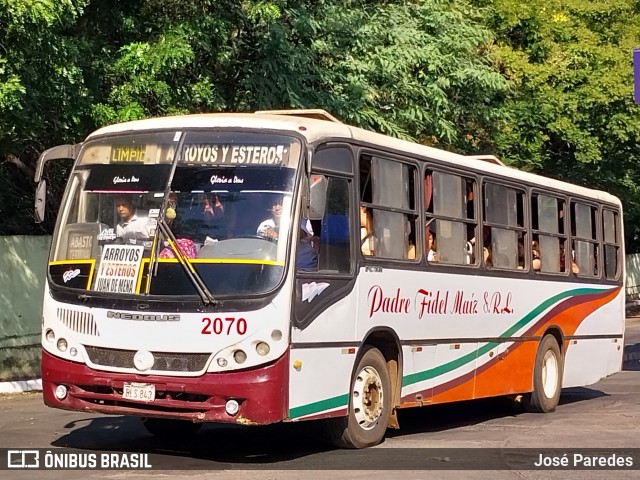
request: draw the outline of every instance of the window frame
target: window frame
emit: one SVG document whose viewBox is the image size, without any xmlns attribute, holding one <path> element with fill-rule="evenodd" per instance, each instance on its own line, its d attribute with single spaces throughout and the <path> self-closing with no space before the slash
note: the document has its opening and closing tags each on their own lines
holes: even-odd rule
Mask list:
<svg viewBox="0 0 640 480">
<path fill-rule="evenodd" d="M 429 171 L 432 177 L 432 190 L 430 206 L 434 207 L 433 185 L 433 177 L 436 173 L 458 177 L 460 180 L 464 180 L 466 186 L 470 181 L 472 185 L 473 201 L 473 218 L 452 216 L 434 213 L 432 208 L 430 213 L 424 205 L 425 192 L 422 193 L 421 200 L 421 207 L 424 211 L 424 228 L 419 228 L 426 235 L 427 228 L 432 222 L 437 225 L 440 220 L 463 225 L 463 229 L 466 227 L 468 238 L 469 225 L 471 225 L 474 233 L 474 238 L 478 238 L 478 227 L 480 223 L 477 198 L 479 181 L 477 176 L 468 171 L 449 168 L 430 162 L 425 162 L 425 166 L 422 172 L 422 183 L 424 188 L 424 181 Z M 466 252 L 462 254 L 472 253 L 473 257 L 473 262 L 467 263 L 452 263 L 439 261 L 435 262 L 429 262 L 429 266 L 448 267 L 462 267 L 471 268 L 479 266 L 482 262 L 480 262 L 478 252 L 483 251 L 478 248 L 480 244 L 476 243 L 472 248 L 472 252 Z M 424 248 L 426 250 L 428 243 L 425 237 Z M 471 243 L 465 238 L 465 245 Z M 436 243 L 439 237 L 436 234 Z"/>
<path fill-rule="evenodd" d="M 571 256 L 572 260 L 575 261 L 579 269 L 578 273 L 574 274 L 568 266 L 567 268 L 570 276 L 595 279 L 602 279 L 603 275 L 602 247 L 602 226 L 602 218 L 600 205 L 590 200 L 575 196 L 569 196 L 569 225 Z M 578 225 L 575 225 L 576 234 L 573 230 L 574 222 L 574 205 L 577 203 L 589 207 L 592 211 L 591 218 L 595 221 L 596 225 L 591 225 L 592 233 L 595 233 L 595 239 L 582 237 L 577 235 Z M 584 269 L 573 256 L 576 246 L 576 241 L 594 245 L 594 250 L 593 254 L 596 271 L 593 275 L 585 273 Z M 567 255 L 567 250 L 565 250 L 565 258 Z M 565 265 L 571 265 L 567 261 Z"/>
<path fill-rule="evenodd" d="M 603 262 L 603 275 L 605 280 L 615 281 L 620 279 L 622 269 L 622 262 L 623 260 L 621 256 L 622 247 L 621 234 L 621 213 L 619 209 L 614 209 L 604 204 L 601 209 L 602 221 L 601 220 L 602 236 L 601 244 L 602 242 Z M 612 278 L 607 275 L 607 262 L 606 247 L 611 246 L 615 247 L 616 253 L 616 269 L 615 274 Z M 606 241 L 604 216 L 606 211 L 613 214 L 614 230 L 614 234 L 615 238 L 613 243 Z"/>
<path fill-rule="evenodd" d="M 493 228 L 516 232 L 516 257 L 518 246 L 518 234 L 521 234 L 525 246 L 531 242 L 530 223 L 530 197 L 531 199 L 530 190 L 526 184 L 515 184 L 515 183 L 496 176 L 483 176 L 481 186 L 481 196 L 482 202 L 481 214 L 483 238 L 482 239 L 482 249 L 487 248 L 491 248 L 492 261 L 493 259 L 493 238 L 490 245 L 484 245 L 484 231 L 486 227 L 490 228 L 493 235 Z M 487 185 L 493 185 L 513 190 L 520 193 L 522 200 L 522 226 L 517 225 L 515 226 L 487 220 L 487 197 L 485 194 Z M 524 266 L 521 270 L 516 264 L 515 268 L 493 266 L 493 262 L 489 265 L 483 262 L 485 268 L 489 270 L 494 270 L 504 272 L 515 272 L 519 274 L 525 273 L 529 271 L 531 266 L 531 256 L 530 249 L 524 248 Z M 516 202 L 516 216 L 518 215 Z M 517 257 L 515 262 L 518 263 Z"/>
<path fill-rule="evenodd" d="M 364 254 L 363 249 L 364 241 L 360 241 L 358 249 L 361 258 L 367 261 L 388 261 L 414 264 L 421 261 L 421 251 L 422 239 L 419 233 L 420 227 L 420 210 L 418 195 L 422 191 L 417 181 L 420 169 L 418 162 L 409 158 L 397 156 L 383 151 L 378 151 L 368 148 L 362 148 L 357 154 L 358 159 L 357 170 L 358 184 L 357 197 L 357 218 L 359 227 L 357 232 L 361 232 L 360 215 L 360 208 L 367 208 L 371 216 L 371 230 L 367 236 L 375 236 L 374 212 L 385 212 L 404 215 L 405 219 L 411 227 L 406 232 L 403 249 L 406 255 L 402 258 L 391 256 L 382 256 L 377 253 L 378 249 L 376 244 L 372 255 Z M 374 201 L 373 161 L 374 157 L 384 161 L 397 163 L 408 168 L 407 179 L 410 185 L 413 184 L 413 192 L 409 188 L 408 197 L 408 208 L 386 205 Z M 362 181 L 362 166 L 364 156 L 369 158 L 370 201 L 364 201 L 365 193 L 365 186 Z M 410 239 L 412 235 L 414 240 L 413 246 L 415 253 L 414 258 L 409 257 L 411 246 Z"/>
<path fill-rule="evenodd" d="M 570 228 L 569 215 L 569 198 L 565 195 L 537 188 L 532 188 L 529 193 L 530 215 L 530 223 L 531 241 L 533 242 L 535 235 L 538 239 L 542 236 L 559 239 L 559 246 L 560 250 L 564 246 L 565 252 L 569 244 L 570 238 L 569 232 Z M 540 229 L 540 221 L 538 220 L 538 229 L 533 229 L 533 202 L 536 197 L 540 195 L 556 199 L 563 202 L 564 213 L 562 219 L 563 233 L 558 233 L 550 232 Z M 568 277 L 571 273 L 571 269 L 565 264 L 564 270 L 560 270 L 556 272 L 552 271 L 535 270 L 531 268 L 535 275 Z"/>
</svg>

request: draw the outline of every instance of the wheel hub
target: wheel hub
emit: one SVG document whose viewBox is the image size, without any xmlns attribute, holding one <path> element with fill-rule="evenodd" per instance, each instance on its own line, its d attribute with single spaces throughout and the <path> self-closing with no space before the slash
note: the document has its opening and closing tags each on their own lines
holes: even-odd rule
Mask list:
<svg viewBox="0 0 640 480">
<path fill-rule="evenodd" d="M 558 364 L 557 359 L 553 352 L 549 350 L 545 354 L 543 361 L 542 376 L 542 382 L 544 394 L 548 398 L 552 398 L 556 392 L 558 381 Z"/>
<path fill-rule="evenodd" d="M 354 413 L 359 425 L 364 429 L 368 430 L 374 427 L 381 416 L 384 403 L 384 393 L 380 376 L 376 369 L 368 365 L 360 371 L 356 378 L 354 383 L 353 400 Z"/>
</svg>

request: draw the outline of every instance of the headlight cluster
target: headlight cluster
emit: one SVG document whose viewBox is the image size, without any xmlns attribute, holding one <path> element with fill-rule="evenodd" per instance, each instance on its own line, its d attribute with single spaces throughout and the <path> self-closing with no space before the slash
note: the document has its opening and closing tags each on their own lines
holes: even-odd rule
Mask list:
<svg viewBox="0 0 640 480">
<path fill-rule="evenodd" d="M 69 348 L 68 342 L 65 338 L 61 337 L 56 340 L 56 335 L 53 329 L 48 328 L 45 332 L 45 337 L 46 341 L 52 344 L 55 344 L 58 350 L 63 353 L 68 351 L 71 356 L 75 356 L 78 354 L 78 350 L 74 347 Z"/>
<path fill-rule="evenodd" d="M 250 355 L 252 354 L 240 348 L 239 348 L 232 351 L 230 356 L 228 355 L 218 357 L 216 361 L 219 367 L 226 368 L 231 360 L 237 365 L 241 365 L 245 363 Z M 255 351 L 259 357 L 266 357 L 271 351 L 271 347 L 269 343 L 265 341 L 259 341 L 254 344 Z M 271 339 L 276 342 L 282 340 L 282 332 L 276 329 L 271 332 Z"/>
</svg>

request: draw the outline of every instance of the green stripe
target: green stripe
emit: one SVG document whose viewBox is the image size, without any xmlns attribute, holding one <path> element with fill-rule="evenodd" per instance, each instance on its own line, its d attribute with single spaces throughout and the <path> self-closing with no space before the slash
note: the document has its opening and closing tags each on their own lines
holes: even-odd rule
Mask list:
<svg viewBox="0 0 640 480">
<path fill-rule="evenodd" d="M 419 372 L 404 376 L 402 383 L 403 387 L 436 377 L 456 369 L 472 361 L 488 352 L 497 346 L 499 342 L 490 342 L 475 350 L 459 358 L 447 363 L 425 371 Z M 566 291 L 558 294 L 544 301 L 503 333 L 498 337 L 503 338 L 514 336 L 512 335 L 539 315 L 552 305 L 563 299 L 573 296 L 586 295 L 603 292 L 603 289 L 585 288 L 580 288 Z"/>
<path fill-rule="evenodd" d="M 346 408 L 348 404 L 348 394 L 344 394 L 338 396 L 312 403 L 290 409 L 289 414 L 290 418 L 295 418 L 304 416 L 315 413 L 340 407 Z"/>
</svg>

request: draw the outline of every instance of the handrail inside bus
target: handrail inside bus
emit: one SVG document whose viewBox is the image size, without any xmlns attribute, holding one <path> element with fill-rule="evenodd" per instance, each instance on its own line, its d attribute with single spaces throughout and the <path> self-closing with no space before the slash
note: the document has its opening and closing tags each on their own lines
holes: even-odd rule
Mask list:
<svg viewBox="0 0 640 480">
<path fill-rule="evenodd" d="M 256 114 L 283 115 L 315 119 L 334 122 L 337 123 L 344 123 L 339 120 L 324 110 L 322 109 L 292 109 L 286 110 L 262 110 L 253 112 Z"/>
</svg>

